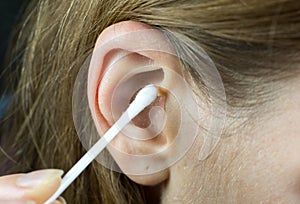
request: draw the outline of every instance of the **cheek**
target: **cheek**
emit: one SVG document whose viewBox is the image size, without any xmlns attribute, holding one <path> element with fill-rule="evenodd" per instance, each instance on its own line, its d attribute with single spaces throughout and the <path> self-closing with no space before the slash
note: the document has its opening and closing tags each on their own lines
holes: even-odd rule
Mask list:
<svg viewBox="0 0 300 204">
<path fill-rule="evenodd" d="M 243 200 L 256 200 L 259 202 L 272 202 L 295 203 L 300 203 L 300 179 L 300 126 L 298 121 L 300 121 L 300 111 L 296 111 L 294 110 L 287 110 L 278 117 L 274 117 L 270 120 L 258 126 L 252 134 L 251 134 L 244 140 L 243 151 L 241 151 L 239 168 L 236 173 L 240 187 L 240 193 L 239 197 Z"/>
<path fill-rule="evenodd" d="M 183 159 L 178 162 L 172 169 L 171 180 L 175 180 L 176 185 L 168 191 L 170 196 L 165 199 L 181 198 L 198 203 L 282 203 L 296 204 L 300 203 L 300 96 L 298 102 L 293 101 L 294 105 L 288 104 L 286 100 L 284 105 L 281 103 L 282 110 L 273 114 L 273 116 L 268 115 L 268 119 L 257 116 L 258 119 L 248 123 L 242 131 L 237 129 L 234 135 L 222 139 L 217 148 L 207 160 L 201 162 L 197 158 L 202 139 L 198 138 L 193 146 Z"/>
</svg>

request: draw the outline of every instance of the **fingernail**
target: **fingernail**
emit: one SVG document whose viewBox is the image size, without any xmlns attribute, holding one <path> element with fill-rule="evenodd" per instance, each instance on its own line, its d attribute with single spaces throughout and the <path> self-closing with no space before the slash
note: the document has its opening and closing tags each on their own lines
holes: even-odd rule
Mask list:
<svg viewBox="0 0 300 204">
<path fill-rule="evenodd" d="M 61 196 L 57 199 L 57 200 L 61 202 L 62 204 L 66 204 L 67 203 L 65 199 Z"/>
<path fill-rule="evenodd" d="M 58 199 L 51 203 L 52 204 L 66 204 L 66 202 L 64 198 L 60 197 Z"/>
<path fill-rule="evenodd" d="M 16 184 L 20 187 L 34 187 L 53 179 L 58 178 L 59 178 L 62 176 L 63 172 L 62 170 L 52 169 L 48 169 L 46 170 L 40 170 L 28 173 L 21 176 L 17 179 Z"/>
<path fill-rule="evenodd" d="M 64 198 L 60 196 L 58 199 L 51 203 L 52 204 L 66 204 L 66 200 Z"/>
</svg>

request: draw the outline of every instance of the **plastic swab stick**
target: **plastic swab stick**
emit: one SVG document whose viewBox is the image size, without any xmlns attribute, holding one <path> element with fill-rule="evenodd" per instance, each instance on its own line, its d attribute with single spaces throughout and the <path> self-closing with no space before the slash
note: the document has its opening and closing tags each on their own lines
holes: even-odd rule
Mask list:
<svg viewBox="0 0 300 204">
<path fill-rule="evenodd" d="M 100 153 L 127 124 L 136 116 L 148 106 L 156 99 L 157 95 L 157 88 L 151 84 L 146 86 L 138 92 L 135 98 L 126 110 L 117 121 L 104 135 L 101 139 L 97 141 L 83 157 L 71 168 L 63 178 L 60 186 L 57 190 L 44 204 L 49 204 L 55 201 L 60 195 L 82 172 Z"/>
</svg>

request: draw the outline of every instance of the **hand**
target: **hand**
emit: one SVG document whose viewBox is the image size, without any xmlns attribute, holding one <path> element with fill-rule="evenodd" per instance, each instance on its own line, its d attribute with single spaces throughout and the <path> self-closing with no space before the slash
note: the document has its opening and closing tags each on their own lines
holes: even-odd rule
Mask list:
<svg viewBox="0 0 300 204">
<path fill-rule="evenodd" d="M 48 169 L 46 170 L 40 170 L 32 172 L 25 174 L 16 174 L 4 176 L 0 177 L 0 204 L 41 204 L 47 200 L 56 190 L 59 186 L 61 181 L 61 177 L 63 173 L 63 170 Z M 66 203 L 62 197 L 56 201 L 52 204 L 61 204 Z"/>
</svg>

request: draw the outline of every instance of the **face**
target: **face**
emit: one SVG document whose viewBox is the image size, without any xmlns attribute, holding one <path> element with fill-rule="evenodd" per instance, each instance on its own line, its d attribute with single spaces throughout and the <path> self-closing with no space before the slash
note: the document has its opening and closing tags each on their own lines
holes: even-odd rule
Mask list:
<svg viewBox="0 0 300 204">
<path fill-rule="evenodd" d="M 214 152 L 206 161 L 198 161 L 199 146 L 201 142 L 199 139 L 184 158 L 173 167 L 172 167 L 169 180 L 164 188 L 163 195 L 163 203 L 172 203 L 176 202 L 183 203 L 300 203 L 300 110 L 300 74 L 299 77 L 279 85 L 283 88 L 277 92 L 278 96 L 277 99 L 269 103 L 255 114 L 242 128 L 236 128 L 232 136 L 223 138 Z"/>
</svg>

